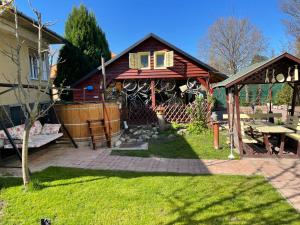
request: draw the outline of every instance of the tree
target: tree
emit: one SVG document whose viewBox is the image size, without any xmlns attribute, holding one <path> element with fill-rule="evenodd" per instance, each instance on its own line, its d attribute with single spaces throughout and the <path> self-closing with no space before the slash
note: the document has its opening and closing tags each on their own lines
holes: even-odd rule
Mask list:
<svg viewBox="0 0 300 225">
<path fill-rule="evenodd" d="M 89 12 L 85 6 L 81 4 L 78 8 L 74 7 L 65 24 L 65 37 L 68 42 L 60 51 L 60 58 L 62 59 L 62 63 L 57 68 L 57 77 L 54 84 L 58 85 L 64 82 L 66 86 L 70 85 L 100 65 L 101 54 L 106 61 L 110 59 L 111 55 L 105 34 L 97 24 L 95 15 L 91 12 Z"/>
<path fill-rule="evenodd" d="M 220 18 L 209 28 L 207 36 L 207 43 L 209 55 L 209 63 L 225 74 L 235 74 L 241 69 L 251 64 L 251 62 L 255 55 L 258 55 L 266 49 L 266 42 L 264 37 L 262 33 L 253 25 L 246 19 L 239 19 L 232 17 L 226 18 Z M 249 103 L 249 94 L 248 85 L 245 85 L 246 103 Z"/>
<path fill-rule="evenodd" d="M 6 45 L 9 50 L 1 49 L 0 53 L 8 57 L 16 67 L 16 73 L 17 77 L 16 80 L 17 84 L 14 90 L 15 96 L 20 105 L 25 117 L 25 123 L 22 146 L 22 174 L 24 187 L 27 190 L 30 179 L 29 175 L 28 158 L 28 146 L 30 130 L 35 121 L 44 116 L 48 110 L 52 107 L 54 103 L 50 104 L 47 108 L 42 109 L 40 106 L 41 101 L 50 91 L 52 86 L 51 79 L 49 79 L 47 84 L 42 83 L 42 78 L 44 73 L 43 58 L 45 54 L 49 54 L 50 50 L 43 47 L 46 46 L 42 36 L 44 27 L 49 27 L 50 23 L 42 23 L 42 14 L 38 10 L 33 8 L 30 6 L 38 20 L 31 25 L 37 29 L 37 47 L 38 51 L 36 56 L 37 60 L 37 83 L 33 85 L 29 80 L 24 84 L 22 80 L 21 64 L 24 62 L 21 59 L 21 53 L 25 40 L 20 37 L 19 32 L 19 21 L 17 7 L 15 1 L 11 0 L 12 1 L 5 1 L 5 4 L 0 4 L 0 16 L 7 11 L 14 13 L 14 25 L 10 28 L 14 29 L 15 46 Z M 29 86 L 34 86 L 37 91 L 35 95 L 32 94 Z M 12 84 L 16 83 L 10 79 L 6 76 L 8 81 Z M 50 58 L 50 65 L 52 64 L 53 54 Z M 48 71 L 48 77 L 50 77 L 50 71 Z M 58 95 L 60 95 L 62 90 L 61 88 Z M 1 20 L 2 23 L 6 23 L 4 21 Z"/>
<path fill-rule="evenodd" d="M 288 84 L 284 84 L 281 90 L 277 93 L 276 98 L 276 102 L 274 102 L 278 105 L 290 105 L 292 100 L 293 90 Z"/>
<path fill-rule="evenodd" d="M 283 20 L 283 22 L 285 25 L 289 34 L 295 39 L 295 47 L 296 47 L 298 51 L 297 56 L 300 56 L 300 0 L 282 0 L 281 3 L 281 10 L 288 16 L 287 19 Z"/>
<path fill-rule="evenodd" d="M 247 66 L 251 64 L 251 62 L 255 55 L 258 55 L 266 49 L 266 41 L 262 33 L 253 25 L 246 19 L 239 19 L 232 17 L 227 18 L 221 18 L 216 21 L 209 29 L 207 35 L 206 41 L 207 41 L 206 45 L 208 48 L 209 56 L 208 61 L 209 59 L 211 65 L 219 67 L 220 71 L 229 74 L 233 74 L 237 72 L 242 68 Z"/>
</svg>

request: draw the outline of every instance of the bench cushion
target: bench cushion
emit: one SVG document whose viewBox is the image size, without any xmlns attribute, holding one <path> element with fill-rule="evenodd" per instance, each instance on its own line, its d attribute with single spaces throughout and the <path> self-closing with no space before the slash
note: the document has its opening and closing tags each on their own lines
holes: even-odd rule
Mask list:
<svg viewBox="0 0 300 225">
<path fill-rule="evenodd" d="M 41 134 L 46 135 L 52 134 L 56 134 L 60 132 L 59 131 L 61 126 L 61 124 L 49 124 L 45 123 L 42 129 Z"/>
<path fill-rule="evenodd" d="M 51 142 L 57 139 L 62 136 L 63 136 L 63 133 L 59 133 L 57 134 L 41 135 L 43 134 L 31 136 L 31 139 L 28 145 L 29 145 L 29 148 L 38 148 Z M 11 149 L 12 147 L 12 145 L 11 144 L 7 144 L 3 146 L 5 147 L 3 148 L 7 149 Z M 15 145 L 19 148 L 22 148 L 22 144 L 20 143 Z"/>
</svg>

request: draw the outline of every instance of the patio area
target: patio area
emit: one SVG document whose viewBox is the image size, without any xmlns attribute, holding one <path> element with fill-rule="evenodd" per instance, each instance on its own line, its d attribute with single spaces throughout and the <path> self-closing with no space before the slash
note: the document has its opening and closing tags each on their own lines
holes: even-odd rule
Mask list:
<svg viewBox="0 0 300 225">
<path fill-rule="evenodd" d="M 300 60 L 294 56 L 287 53 L 284 53 L 278 56 L 262 62 L 256 63 L 232 75 L 227 79 L 213 86 L 216 88 L 226 88 L 226 96 L 228 127 L 230 141 L 238 150 L 242 158 L 243 157 L 293 158 L 300 158 L 300 124 L 299 117 L 295 115 L 295 109 L 300 103 L 299 84 L 300 84 L 298 67 L 300 64 Z M 267 85 L 269 90 L 269 99 L 267 112 L 261 112 L 256 109 L 255 102 L 252 102 L 252 113 L 240 113 L 240 98 L 241 90 L 248 85 Z M 292 98 L 290 108 L 288 112 L 287 118 L 283 118 L 282 113 L 273 113 L 273 102 L 272 89 L 275 84 L 285 84 L 290 86 L 292 90 Z"/>
<path fill-rule="evenodd" d="M 155 172 L 166 172 L 184 174 L 212 174 L 235 175 L 262 175 L 280 192 L 282 196 L 296 208 L 300 213 L 300 161 L 295 159 L 253 159 L 231 160 L 212 160 L 190 159 L 177 159 L 157 158 L 153 157 L 149 158 L 111 155 L 111 150 L 107 149 L 98 149 L 95 151 L 91 151 L 90 148 L 82 148 L 78 149 L 70 148 L 62 148 L 52 147 L 32 154 L 30 155 L 29 164 L 32 172 L 40 171 L 50 167 L 66 167 L 101 170 L 124 171 Z M 10 169 L 1 169 L 1 175 L 11 175 L 20 176 L 21 170 L 17 168 L 15 169 Z M 20 166 L 20 163 L 15 157 L 5 161 L 5 166 Z"/>
</svg>

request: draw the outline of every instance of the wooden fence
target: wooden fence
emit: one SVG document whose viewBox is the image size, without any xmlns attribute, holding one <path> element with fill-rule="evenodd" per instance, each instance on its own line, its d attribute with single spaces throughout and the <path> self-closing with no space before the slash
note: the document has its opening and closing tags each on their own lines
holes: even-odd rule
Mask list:
<svg viewBox="0 0 300 225">
<path fill-rule="evenodd" d="M 194 103 L 191 103 L 187 104 L 165 104 L 159 105 L 164 107 L 165 111 L 165 118 L 167 122 L 186 123 L 188 123 L 192 121 L 193 117 L 193 113 L 190 112 L 196 112 L 196 104 Z M 129 124 L 146 124 L 157 123 L 157 117 L 155 111 L 158 106 L 153 109 L 151 106 L 143 106 L 129 112 L 127 112 L 127 116 L 126 117 Z M 203 103 L 203 104 L 200 110 L 204 113 L 208 115 L 208 107 L 207 103 Z"/>
</svg>

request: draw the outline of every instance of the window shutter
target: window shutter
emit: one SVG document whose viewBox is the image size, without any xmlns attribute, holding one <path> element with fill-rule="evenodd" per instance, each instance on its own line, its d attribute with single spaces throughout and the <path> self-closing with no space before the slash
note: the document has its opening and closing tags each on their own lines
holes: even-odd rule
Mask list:
<svg viewBox="0 0 300 225">
<path fill-rule="evenodd" d="M 166 52 L 166 67 L 173 67 L 174 65 L 174 51 L 168 51 L 170 52 Z"/>
<path fill-rule="evenodd" d="M 138 68 L 137 55 L 136 53 L 129 53 L 129 68 L 133 69 L 137 69 Z"/>
</svg>

